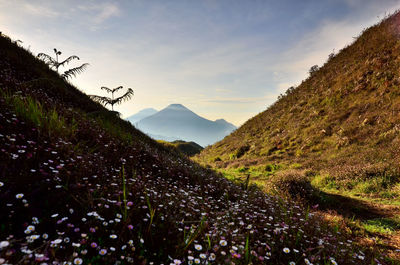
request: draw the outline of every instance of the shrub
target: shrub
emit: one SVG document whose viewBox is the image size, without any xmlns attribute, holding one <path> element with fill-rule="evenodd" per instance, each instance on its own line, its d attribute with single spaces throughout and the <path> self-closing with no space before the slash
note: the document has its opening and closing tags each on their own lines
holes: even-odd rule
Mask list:
<svg viewBox="0 0 400 265">
<path fill-rule="evenodd" d="M 297 200 L 304 203 L 313 203 L 318 202 L 319 197 L 318 194 L 319 193 L 311 184 L 309 180 L 305 175 L 303 171 L 295 170 L 288 170 L 277 174 L 270 179 L 269 186 L 268 188 L 272 191 L 290 199 Z"/>
</svg>

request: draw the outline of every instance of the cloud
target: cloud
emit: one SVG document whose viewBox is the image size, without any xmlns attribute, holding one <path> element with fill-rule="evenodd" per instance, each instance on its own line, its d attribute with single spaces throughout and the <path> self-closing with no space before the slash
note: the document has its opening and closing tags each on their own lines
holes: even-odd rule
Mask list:
<svg viewBox="0 0 400 265">
<path fill-rule="evenodd" d="M 225 97 L 219 97 L 208 99 L 200 100 L 201 102 L 208 103 L 227 104 L 242 104 L 261 103 L 265 103 L 275 98 L 275 96 L 265 96 L 263 97 L 233 97 L 229 98 Z"/>
<path fill-rule="evenodd" d="M 90 20 L 95 26 L 97 26 L 101 24 L 107 20 L 112 17 L 118 16 L 122 13 L 119 7 L 116 3 L 107 2 L 103 2 L 105 3 L 92 3 L 80 5 L 78 7 L 80 10 L 91 13 L 92 17 Z"/>
<path fill-rule="evenodd" d="M 51 18 L 57 17 L 59 14 L 58 12 L 49 7 L 47 7 L 35 4 L 36 5 L 29 3 L 24 3 L 23 5 L 23 9 L 29 14 L 35 16 L 37 16 Z"/>
</svg>

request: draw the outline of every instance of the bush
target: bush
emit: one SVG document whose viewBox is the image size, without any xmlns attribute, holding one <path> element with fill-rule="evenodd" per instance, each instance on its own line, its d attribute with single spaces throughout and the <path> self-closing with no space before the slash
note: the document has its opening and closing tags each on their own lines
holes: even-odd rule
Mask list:
<svg viewBox="0 0 400 265">
<path fill-rule="evenodd" d="M 303 171 L 295 170 L 289 170 L 287 171 L 281 172 L 272 177 L 269 183 L 269 189 L 274 192 L 278 194 L 293 200 L 297 200 L 303 203 L 309 204 L 310 203 L 315 203 L 319 201 L 319 191 L 314 188 L 311 184 L 309 180 L 305 175 Z"/>
</svg>

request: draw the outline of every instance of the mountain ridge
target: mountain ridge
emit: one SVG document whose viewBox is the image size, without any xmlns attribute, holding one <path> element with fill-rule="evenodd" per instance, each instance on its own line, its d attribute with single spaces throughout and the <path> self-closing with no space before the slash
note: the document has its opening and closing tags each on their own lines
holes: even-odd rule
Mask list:
<svg viewBox="0 0 400 265">
<path fill-rule="evenodd" d="M 223 120 L 212 121 L 200 116 L 181 104 L 174 103 L 176 104 L 171 104 L 154 114 L 146 117 L 138 122 L 137 123 L 137 128 L 148 134 L 160 138 L 155 138 L 160 140 L 171 138 L 179 139 L 187 141 L 193 141 L 203 146 L 205 146 L 217 141 L 236 129 L 234 125 Z"/>
</svg>

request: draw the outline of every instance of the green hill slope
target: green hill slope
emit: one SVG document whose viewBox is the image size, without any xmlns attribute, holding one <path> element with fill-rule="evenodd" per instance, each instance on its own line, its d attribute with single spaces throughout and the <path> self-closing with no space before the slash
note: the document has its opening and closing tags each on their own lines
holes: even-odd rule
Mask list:
<svg viewBox="0 0 400 265">
<path fill-rule="evenodd" d="M 188 156 L 193 156 L 201 152 L 204 148 L 196 143 L 194 142 L 188 142 L 180 140 L 172 141 L 174 142 L 169 142 L 161 140 L 156 140 L 160 143 L 168 147 L 172 147 L 172 148 L 176 149 L 182 153 Z"/>
<path fill-rule="evenodd" d="M 202 151 L 196 160 L 205 164 L 211 164 L 220 168 L 235 168 L 252 167 L 260 180 L 268 181 L 268 176 L 279 170 L 296 169 L 303 175 L 318 176 L 313 181 L 321 187 L 356 191 L 364 195 L 373 193 L 389 199 L 400 197 L 399 176 L 400 118 L 400 14 L 395 14 L 363 32 L 350 46 L 344 48 L 336 55 L 331 57 L 319 70 L 314 72 L 296 88 L 290 89 L 265 111 L 252 118 L 228 137 Z"/>
<path fill-rule="evenodd" d="M 0 264 L 245 264 L 311 264 L 376 264 L 384 262 L 386 251 L 376 246 L 360 246 L 357 231 L 350 231 L 344 224 L 327 222 L 317 214 L 292 202 L 262 193 L 254 187 L 239 186 L 173 152 L 145 136 L 128 123 L 94 102 L 29 53 L 7 38 L 0 37 Z"/>
</svg>

